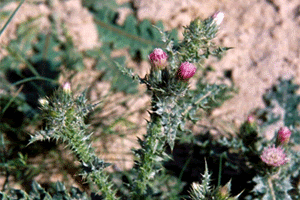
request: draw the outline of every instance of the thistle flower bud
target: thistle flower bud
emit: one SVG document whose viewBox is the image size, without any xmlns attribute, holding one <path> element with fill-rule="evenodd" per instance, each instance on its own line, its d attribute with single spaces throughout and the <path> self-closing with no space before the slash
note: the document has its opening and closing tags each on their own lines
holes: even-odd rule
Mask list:
<svg viewBox="0 0 300 200">
<path fill-rule="evenodd" d="M 288 143 L 290 139 L 291 134 L 291 130 L 290 132 L 289 128 L 285 127 L 281 127 L 278 132 L 277 138 L 277 142 L 281 145 L 284 145 Z"/>
<path fill-rule="evenodd" d="M 185 63 L 182 63 L 178 70 L 176 75 L 177 79 L 185 81 L 187 81 L 195 74 L 196 70 L 195 64 L 194 66 L 193 64 L 188 62 L 183 62 Z"/>
<path fill-rule="evenodd" d="M 63 91 L 66 93 L 71 93 L 71 84 L 69 82 L 65 82 L 62 87 L 63 87 Z"/>
<path fill-rule="evenodd" d="M 253 115 L 249 115 L 247 118 L 247 123 L 250 124 L 254 124 L 255 122 L 255 117 Z"/>
<path fill-rule="evenodd" d="M 167 62 L 168 56 L 163 50 L 159 48 L 155 48 L 153 51 L 148 57 L 151 63 L 152 69 L 155 70 L 159 70 L 163 69 L 167 66 Z"/>
<path fill-rule="evenodd" d="M 220 26 L 224 18 L 224 13 L 219 11 L 217 12 L 212 15 L 212 20 L 213 18 L 214 24 L 215 22 L 217 26 Z"/>
<path fill-rule="evenodd" d="M 47 101 L 45 98 L 41 98 L 38 100 L 41 106 L 46 107 L 49 105 L 48 99 Z"/>
<path fill-rule="evenodd" d="M 263 162 L 270 166 L 277 167 L 281 166 L 287 163 L 288 159 L 287 157 L 286 159 L 286 154 L 285 154 L 283 149 L 280 147 L 275 147 L 275 145 L 272 146 L 264 149 L 260 157 Z"/>
</svg>

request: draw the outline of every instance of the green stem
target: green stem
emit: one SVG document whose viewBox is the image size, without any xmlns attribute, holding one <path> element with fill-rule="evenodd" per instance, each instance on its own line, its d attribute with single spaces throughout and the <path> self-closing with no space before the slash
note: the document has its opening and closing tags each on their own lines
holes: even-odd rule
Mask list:
<svg viewBox="0 0 300 200">
<path fill-rule="evenodd" d="M 222 163 L 223 153 L 220 157 L 219 166 L 218 181 L 218 186 L 217 184 L 218 188 L 221 184 L 222 169 Z"/>
<path fill-rule="evenodd" d="M 151 179 L 153 179 L 156 172 L 160 164 L 156 159 L 161 156 L 164 149 L 164 143 L 161 139 L 162 132 L 161 117 L 153 112 L 151 115 L 151 120 L 148 124 L 147 133 L 144 137 L 142 148 L 139 150 L 141 151 L 139 159 L 137 162 L 138 169 L 137 176 L 133 188 L 133 199 L 143 199 L 147 198 L 147 193 L 146 195 L 147 188 L 150 184 Z M 154 94 L 152 100 L 152 111 L 155 111 L 157 109 L 155 105 L 156 99 Z"/>
<path fill-rule="evenodd" d="M 272 198 L 272 200 L 276 200 L 276 198 L 273 186 L 272 181 L 272 177 L 271 175 L 268 179 L 268 183 L 270 190 Z"/>
<path fill-rule="evenodd" d="M 91 173 L 88 177 L 99 187 L 101 192 L 104 197 L 105 200 L 116 200 L 120 199 L 116 197 L 116 191 L 112 189 L 113 185 L 112 184 L 108 179 L 108 177 L 103 170 L 99 171 L 99 170 Z"/>
</svg>

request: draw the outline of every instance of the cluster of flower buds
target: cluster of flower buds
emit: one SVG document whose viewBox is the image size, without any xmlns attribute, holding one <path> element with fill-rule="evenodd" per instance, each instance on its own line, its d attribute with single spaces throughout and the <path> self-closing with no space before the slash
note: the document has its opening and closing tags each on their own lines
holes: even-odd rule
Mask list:
<svg viewBox="0 0 300 200">
<path fill-rule="evenodd" d="M 165 68 L 168 64 L 167 59 L 168 59 L 168 55 L 161 49 L 159 48 L 155 48 L 152 53 L 148 56 L 151 64 L 152 70 L 161 70 Z M 192 77 L 193 77 L 196 71 L 196 68 L 194 64 L 187 62 L 183 62 L 178 69 L 177 74 L 176 72 L 176 77 L 178 80 L 187 81 Z"/>
</svg>

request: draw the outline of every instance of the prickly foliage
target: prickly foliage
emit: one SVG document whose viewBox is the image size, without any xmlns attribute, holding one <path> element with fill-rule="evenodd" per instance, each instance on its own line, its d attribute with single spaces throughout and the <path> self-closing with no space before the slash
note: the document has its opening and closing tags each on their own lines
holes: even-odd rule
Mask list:
<svg viewBox="0 0 300 200">
<path fill-rule="evenodd" d="M 300 131 L 296 128 L 299 124 L 300 116 L 297 108 L 299 107 L 300 97 L 297 93 L 299 89 L 299 85 L 296 85 L 292 79 L 284 80 L 286 79 L 278 79 L 279 82 L 267 91 L 263 98 L 266 105 L 266 108 L 258 111 L 258 115 L 264 120 L 264 126 L 271 124 L 280 120 L 284 121 L 285 126 L 290 127 L 294 127 L 295 134 L 291 134 L 296 144 L 300 142 Z M 275 107 L 276 109 L 280 108 L 283 112 L 279 114 L 274 112 Z"/>
<path fill-rule="evenodd" d="M 299 86 L 293 84 L 292 80 L 279 80 L 278 84 L 273 86 L 264 96 L 266 107 L 267 108 L 258 110 L 255 113 L 260 120 L 261 120 L 259 125 L 257 121 L 247 121 L 243 123 L 237 136 L 233 138 L 223 138 L 217 142 L 223 146 L 225 146 L 234 151 L 237 151 L 248 165 L 245 170 L 249 176 L 249 179 L 252 175 L 252 180 L 255 185 L 252 191 L 247 195 L 246 199 L 296 199 L 299 193 L 294 182 L 298 181 L 300 162 L 300 152 L 294 148 L 299 145 L 299 131 L 297 127 L 299 116 L 298 112 L 296 111 L 299 103 L 299 96 L 295 93 Z M 277 167 L 267 166 L 260 157 L 264 148 L 270 146 L 274 145 L 278 146 L 276 138 L 278 133 L 276 132 L 271 140 L 266 139 L 265 134 L 274 134 L 272 133 L 263 133 L 262 130 L 268 130 L 267 127 L 279 121 L 280 120 L 284 121 L 284 126 L 291 128 L 292 134 L 288 144 L 279 146 L 285 150 L 284 151 L 288 159 L 288 162 L 282 166 Z M 227 165 L 237 169 L 242 167 L 237 165 L 232 162 L 228 162 Z M 225 158 L 229 156 L 229 152 L 227 150 Z M 275 114 L 274 108 L 278 112 Z M 278 127 L 276 131 L 278 131 L 280 127 Z"/>
<path fill-rule="evenodd" d="M 208 200 L 206 199 L 215 200 L 233 200 L 238 199 L 239 195 L 238 195 L 234 197 L 230 197 L 231 182 L 228 182 L 225 186 L 221 187 L 214 188 L 211 184 L 211 175 L 208 170 L 207 164 L 205 161 L 205 169 L 201 183 L 202 184 L 193 182 L 190 192 L 190 198 L 193 200 Z"/>
<path fill-rule="evenodd" d="M 258 199 L 268 200 L 271 199 L 281 199 L 292 200 L 292 199 L 288 192 L 293 188 L 291 184 L 289 176 L 286 177 L 281 174 L 273 174 L 275 175 L 270 175 L 265 177 L 259 176 L 255 177 L 253 180 L 256 184 L 256 185 L 253 190 L 253 192 L 256 196 L 256 198 L 259 197 Z M 281 178 L 278 177 L 280 176 Z"/>
<path fill-rule="evenodd" d="M 77 188 L 72 187 L 69 192 L 66 188 L 62 183 L 58 182 L 57 182 L 53 188 L 53 194 L 50 194 L 43 189 L 37 182 L 33 181 L 32 185 L 31 186 L 31 192 L 27 193 L 21 190 L 16 189 L 12 189 L 9 191 L 9 195 L 8 195 L 4 193 L 0 192 L 0 198 L 4 200 L 17 200 L 15 199 L 22 200 L 59 200 L 63 199 L 68 200 L 89 200 L 91 199 L 86 193 L 82 192 Z"/>
<path fill-rule="evenodd" d="M 159 170 L 162 170 L 160 161 L 168 159 L 164 153 L 166 145 L 173 149 L 177 138 L 180 131 L 182 133 L 186 132 L 184 128 L 185 124 L 188 119 L 193 119 L 197 109 L 202 108 L 208 108 L 210 103 L 214 101 L 217 96 L 224 92 L 226 86 L 221 86 L 205 84 L 201 84 L 194 93 L 189 90 L 187 81 L 180 81 L 176 76 L 176 71 L 178 70 L 180 63 L 185 61 L 183 55 L 187 54 L 184 46 L 174 47 L 173 43 L 168 34 L 161 31 L 163 42 L 165 42 L 167 52 L 170 59 L 169 66 L 161 70 L 151 69 L 150 74 L 143 78 L 138 78 L 141 84 L 145 84 L 152 95 L 150 114 L 151 119 L 148 123 L 147 132 L 143 139 L 138 140 L 142 149 L 135 150 L 136 160 L 137 177 L 132 188 L 132 194 L 135 200 L 139 197 L 148 198 L 152 195 L 147 191 L 150 191 L 152 178 L 159 174 Z M 214 37 L 210 37 L 211 32 L 201 32 L 202 36 L 196 33 L 197 28 L 208 22 L 197 19 L 197 23 L 193 21 L 191 26 L 185 28 L 192 33 L 185 35 L 184 41 L 191 41 L 195 47 L 190 51 L 196 51 L 197 48 L 209 48 L 212 43 L 204 42 L 199 42 L 199 40 L 210 40 Z M 205 26 L 209 29 L 216 26 L 211 19 L 209 21 L 210 25 Z M 208 57 L 203 57 L 193 61 L 197 62 L 202 61 Z M 129 74 L 129 70 L 122 70 Z M 197 41 L 192 39 L 198 37 Z M 136 80 L 136 76 L 131 76 Z M 214 31 L 218 31 L 215 27 Z M 221 50 L 217 54 L 221 54 Z M 210 52 L 207 56 L 211 54 Z"/>
<path fill-rule="evenodd" d="M 87 126 L 84 121 L 86 115 L 97 106 L 88 104 L 85 97 L 85 93 L 75 98 L 70 91 L 58 90 L 53 97 L 46 100 L 46 103 L 42 107 L 44 111 L 47 124 L 45 130 L 40 131 L 33 135 L 30 141 L 30 143 L 41 140 L 54 140 L 63 142 L 72 150 L 79 160 L 81 162 L 82 170 L 81 174 L 89 180 L 94 182 L 99 188 L 103 196 L 107 199 L 118 199 L 115 195 L 116 191 L 113 190 L 113 186 L 110 182 L 107 175 L 103 170 L 110 165 L 96 156 L 94 148 L 91 145 L 90 134 L 87 134 Z"/>
</svg>

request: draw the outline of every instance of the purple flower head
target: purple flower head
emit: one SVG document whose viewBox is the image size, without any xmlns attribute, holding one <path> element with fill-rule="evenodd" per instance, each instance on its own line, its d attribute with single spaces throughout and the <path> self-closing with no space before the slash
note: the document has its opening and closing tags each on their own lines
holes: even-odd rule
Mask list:
<svg viewBox="0 0 300 200">
<path fill-rule="evenodd" d="M 260 157 L 263 162 L 270 166 L 277 167 L 278 167 L 287 163 L 288 159 L 287 157 L 286 159 L 286 154 L 285 154 L 283 149 L 280 147 L 275 147 L 275 145 L 272 146 L 264 149 Z"/>
<path fill-rule="evenodd" d="M 178 70 L 176 75 L 179 80 L 187 81 L 195 74 L 196 70 L 195 64 L 194 66 L 193 64 L 188 62 L 183 62 L 185 63 L 182 63 Z"/>
<path fill-rule="evenodd" d="M 291 134 L 292 132 L 288 129 L 290 128 L 285 127 L 281 127 L 278 132 L 277 139 L 277 140 L 279 143 L 279 144 L 283 145 L 288 143 L 290 139 Z"/>
<path fill-rule="evenodd" d="M 213 22 L 214 21 L 218 27 L 219 26 L 220 26 L 224 18 L 224 13 L 219 11 L 217 12 L 212 15 Z"/>
<path fill-rule="evenodd" d="M 166 67 L 168 63 L 167 62 L 168 56 L 163 50 L 159 48 L 155 48 L 153 51 L 148 57 L 151 63 L 152 67 L 152 69 L 157 70 L 162 69 Z"/>
</svg>

